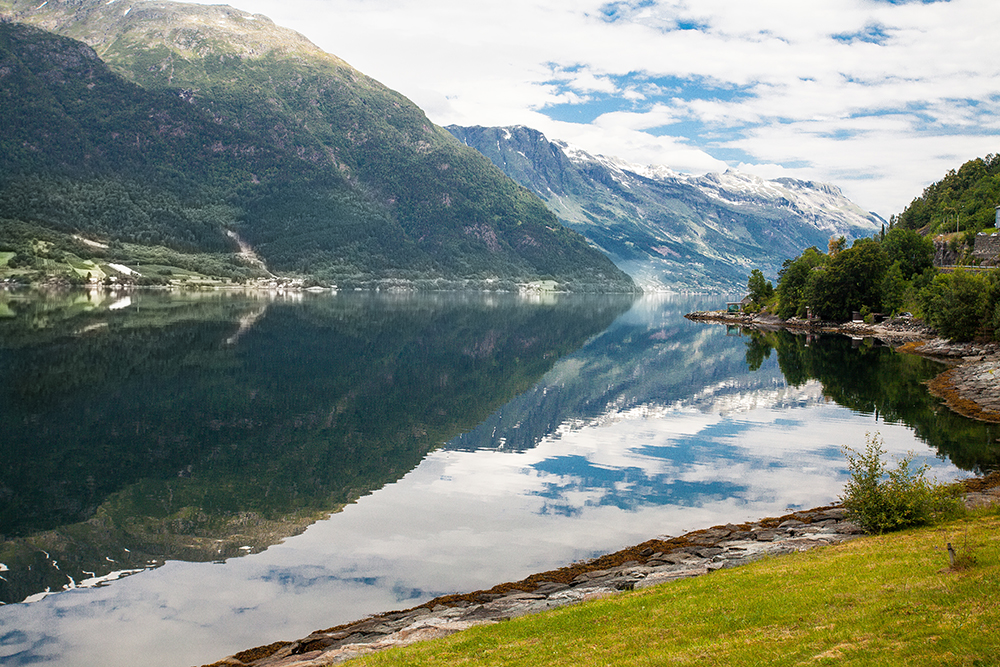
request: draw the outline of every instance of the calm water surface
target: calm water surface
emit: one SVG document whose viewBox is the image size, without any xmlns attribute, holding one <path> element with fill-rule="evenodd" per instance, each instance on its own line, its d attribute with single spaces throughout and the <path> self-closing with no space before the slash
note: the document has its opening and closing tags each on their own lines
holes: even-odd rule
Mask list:
<svg viewBox="0 0 1000 667">
<path fill-rule="evenodd" d="M 0 664 L 177 665 L 205 664 L 240 650 L 391 609 L 411 607 L 438 595 L 484 588 L 660 536 L 825 504 L 837 498 L 847 477 L 841 446 L 864 447 L 866 434 L 877 432 L 894 455 L 912 451 L 942 480 L 997 466 L 999 432 L 941 409 L 920 383 L 941 370 L 936 364 L 849 338 L 757 334 L 683 320 L 683 313 L 721 305 L 722 298 L 663 295 L 640 298 L 581 297 L 310 295 L 115 295 L 95 294 L 40 298 L 0 295 L 0 601 Z"/>
</svg>

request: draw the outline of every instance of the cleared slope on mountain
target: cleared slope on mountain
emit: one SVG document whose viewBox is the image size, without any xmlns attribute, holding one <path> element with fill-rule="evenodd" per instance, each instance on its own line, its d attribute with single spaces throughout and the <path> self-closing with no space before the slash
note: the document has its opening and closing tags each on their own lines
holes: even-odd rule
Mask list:
<svg viewBox="0 0 1000 667">
<path fill-rule="evenodd" d="M 431 123 L 413 103 L 310 44 L 302 35 L 275 26 L 270 20 L 226 7 L 169 3 L 100 1 L 32 3 L 2 0 L 0 10 L 6 18 L 29 23 L 86 41 L 112 68 L 146 90 L 181 101 L 220 128 L 253 141 L 228 141 L 214 136 L 197 144 L 221 156 L 252 163 L 234 175 L 226 164 L 194 165 L 174 159 L 170 165 L 199 181 L 204 172 L 225 182 L 233 226 L 273 270 L 316 274 L 338 282 L 362 284 L 378 280 L 440 280 L 502 283 L 550 278 L 576 289 L 633 289 L 631 281 L 578 235 L 562 227 L 535 196 L 511 181 L 486 160 Z M 158 124 L 161 139 L 169 142 L 188 129 L 171 122 Z M 261 153 L 281 158 L 255 166 Z"/>
<path fill-rule="evenodd" d="M 783 259 L 811 245 L 825 247 L 830 236 L 870 236 L 882 221 L 877 216 L 863 212 L 833 186 L 789 179 L 769 181 L 734 172 L 697 178 L 681 175 L 662 167 L 644 167 L 601 156 L 593 156 L 524 127 L 489 128 L 449 126 L 449 130 L 464 143 L 482 152 L 515 180 L 536 192 L 565 224 L 585 235 L 646 288 L 730 289 L 743 287 L 752 267 L 776 276 Z"/>
</svg>

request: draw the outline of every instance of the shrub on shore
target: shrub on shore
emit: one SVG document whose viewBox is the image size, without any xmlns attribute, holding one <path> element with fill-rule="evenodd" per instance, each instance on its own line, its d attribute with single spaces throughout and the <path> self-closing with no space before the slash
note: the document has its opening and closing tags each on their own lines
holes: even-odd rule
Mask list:
<svg viewBox="0 0 1000 667">
<path fill-rule="evenodd" d="M 898 461 L 895 468 L 889 469 L 883 458 L 885 451 L 878 433 L 868 435 L 866 448 L 862 453 L 844 446 L 851 475 L 841 499 L 849 517 L 868 532 L 877 534 L 930 523 L 938 517 L 955 517 L 963 511 L 957 487 L 934 483 L 926 479 L 927 465 L 913 466 L 913 454 L 907 455 Z"/>
</svg>

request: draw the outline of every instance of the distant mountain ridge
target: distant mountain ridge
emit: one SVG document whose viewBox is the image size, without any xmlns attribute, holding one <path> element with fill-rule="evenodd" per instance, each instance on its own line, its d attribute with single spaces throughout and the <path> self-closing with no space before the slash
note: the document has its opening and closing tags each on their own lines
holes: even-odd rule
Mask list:
<svg viewBox="0 0 1000 667">
<path fill-rule="evenodd" d="M 731 290 L 745 288 L 748 272 L 759 267 L 766 275 L 775 276 L 785 259 L 812 245 L 825 248 L 830 236 L 863 237 L 878 231 L 884 220 L 850 202 L 836 186 L 785 178 L 770 181 L 733 171 L 696 177 L 677 173 L 666 167 L 636 165 L 619 159 L 593 155 L 562 142 L 548 140 L 541 132 L 521 126 L 492 128 L 449 126 L 448 130 L 466 144 L 482 152 L 511 178 L 537 193 L 564 224 L 582 233 L 646 289 Z"/>
<path fill-rule="evenodd" d="M 235 232 L 275 272 L 315 276 L 343 286 L 465 286 L 510 289 L 529 281 L 549 281 L 571 290 L 633 291 L 632 281 L 577 234 L 563 227 L 538 199 L 433 123 L 410 101 L 319 49 L 299 34 L 274 25 L 269 19 L 224 6 L 98 0 L 0 1 L 0 17 L 57 32 L 64 38 L 50 39 L 7 22 L 0 57 L 4 156 L 0 184 L 0 218 L 17 222 L 23 238 L 35 228 L 85 235 L 100 242 L 130 242 L 182 252 L 207 252 L 232 266 L 240 250 L 228 232 Z M 0 247 L 0 252 L 33 253 L 39 243 L 21 238 L 17 247 Z M 66 37 L 85 41 L 102 60 L 89 56 Z M 105 64 L 135 87 L 105 76 Z M 68 244 L 81 257 L 90 250 Z"/>
</svg>

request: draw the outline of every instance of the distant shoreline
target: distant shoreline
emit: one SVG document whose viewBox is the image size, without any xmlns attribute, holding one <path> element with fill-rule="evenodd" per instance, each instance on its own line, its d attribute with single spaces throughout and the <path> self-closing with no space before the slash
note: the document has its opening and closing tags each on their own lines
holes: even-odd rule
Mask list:
<svg viewBox="0 0 1000 667">
<path fill-rule="evenodd" d="M 890 345 L 898 346 L 905 342 L 931 340 L 937 337 L 935 331 L 915 318 L 895 318 L 876 324 L 870 324 L 862 322 L 839 322 L 793 318 L 785 320 L 767 313 L 758 314 L 732 313 L 725 311 L 697 311 L 684 315 L 688 320 L 730 325 L 759 330 L 770 330 L 785 329 L 795 332 L 832 333 L 854 336 L 877 338 Z"/>
</svg>

